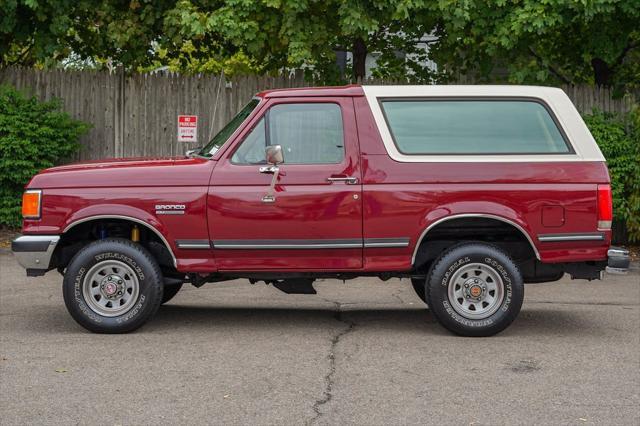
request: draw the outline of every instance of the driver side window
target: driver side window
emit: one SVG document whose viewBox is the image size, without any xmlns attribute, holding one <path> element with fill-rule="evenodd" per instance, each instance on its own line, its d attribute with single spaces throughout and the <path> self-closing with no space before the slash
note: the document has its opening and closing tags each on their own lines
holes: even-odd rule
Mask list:
<svg viewBox="0 0 640 426">
<path fill-rule="evenodd" d="M 253 130 L 249 133 L 231 158 L 232 163 L 237 164 L 266 164 L 265 157 L 266 138 L 265 131 L 265 119 L 263 116 Z"/>
<path fill-rule="evenodd" d="M 302 104 L 282 104 L 273 106 L 245 138 L 231 158 L 233 164 L 265 164 L 265 148 L 269 145 L 281 145 L 283 150 L 285 164 L 333 164 L 340 163 L 344 158 L 344 139 L 342 117 L 339 105 L 332 103 L 306 103 Z"/>
</svg>

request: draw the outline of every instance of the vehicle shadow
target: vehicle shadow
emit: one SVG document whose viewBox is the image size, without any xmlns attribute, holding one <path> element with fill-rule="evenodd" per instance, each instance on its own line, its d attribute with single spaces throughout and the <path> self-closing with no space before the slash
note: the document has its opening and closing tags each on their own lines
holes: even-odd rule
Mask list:
<svg viewBox="0 0 640 426">
<path fill-rule="evenodd" d="M 316 330 L 320 328 L 338 328 L 353 324 L 360 330 L 364 329 L 373 330 L 377 335 L 391 332 L 414 333 L 418 335 L 452 335 L 437 323 L 431 312 L 422 306 L 401 308 L 345 307 L 339 312 L 333 308 L 267 307 L 192 305 L 169 304 L 162 307 L 151 321 L 135 333 L 180 333 L 188 330 L 205 333 L 214 329 L 236 332 L 252 330 L 274 330 L 295 332 Z M 578 335 L 601 336 L 610 332 L 601 322 L 587 313 L 559 308 L 525 308 L 512 325 L 498 336 L 573 336 Z M 67 334 L 88 333 L 72 320 L 63 306 L 22 311 L 20 316 L 5 322 L 4 331 L 10 334 L 55 333 Z"/>
<path fill-rule="evenodd" d="M 346 308 L 340 311 L 329 308 L 299 308 L 237 307 L 164 305 L 156 316 L 141 332 L 153 332 L 157 330 L 206 329 L 222 327 L 226 330 L 271 329 L 311 329 L 319 327 L 339 327 L 340 323 L 353 324 L 357 327 L 375 329 L 377 333 L 394 332 L 411 332 L 439 335 L 451 334 L 438 324 L 430 311 L 424 308 Z M 534 336 L 539 335 L 562 335 L 566 336 L 578 334 L 603 335 L 607 332 L 596 322 L 574 311 L 532 308 L 523 310 L 515 322 L 500 335 Z"/>
<path fill-rule="evenodd" d="M 149 330 L 181 327 L 190 328 L 202 328 L 221 327 L 238 330 L 257 329 L 295 328 L 340 327 L 354 323 L 357 327 L 373 325 L 378 330 L 396 331 L 403 330 L 423 330 L 437 329 L 437 324 L 428 310 L 424 308 L 416 309 L 370 309 L 346 308 L 340 311 L 330 308 L 321 308 L 279 307 L 275 308 L 263 307 L 227 307 L 166 305 L 161 307 L 154 319 L 145 327 L 145 331 Z"/>
</svg>

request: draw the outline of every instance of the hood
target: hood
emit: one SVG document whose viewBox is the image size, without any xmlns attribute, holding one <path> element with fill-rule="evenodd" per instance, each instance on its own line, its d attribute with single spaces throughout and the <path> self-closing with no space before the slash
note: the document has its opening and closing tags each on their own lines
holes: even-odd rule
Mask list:
<svg viewBox="0 0 640 426">
<path fill-rule="evenodd" d="M 208 185 L 211 171 L 215 163 L 211 160 L 200 158 L 174 157 L 165 157 L 163 158 L 139 158 L 113 159 L 75 163 L 46 169 L 33 177 L 27 188 L 39 189 L 44 188 L 101 187 L 118 187 L 181 186 L 195 186 Z"/>
</svg>

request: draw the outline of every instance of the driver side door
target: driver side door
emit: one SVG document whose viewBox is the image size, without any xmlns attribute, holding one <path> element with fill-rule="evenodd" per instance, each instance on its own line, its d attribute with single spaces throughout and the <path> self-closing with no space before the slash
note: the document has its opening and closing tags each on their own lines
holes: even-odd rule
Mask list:
<svg viewBox="0 0 640 426">
<path fill-rule="evenodd" d="M 332 271 L 362 269 L 362 198 L 360 159 L 352 98 L 306 98 L 268 99 L 265 106 L 220 158 L 212 174 L 207 204 L 209 228 L 218 270 L 328 270 Z M 265 148 L 269 145 L 281 145 L 284 159 L 275 182 L 272 201 L 267 198 L 274 174 L 266 171 Z"/>
</svg>

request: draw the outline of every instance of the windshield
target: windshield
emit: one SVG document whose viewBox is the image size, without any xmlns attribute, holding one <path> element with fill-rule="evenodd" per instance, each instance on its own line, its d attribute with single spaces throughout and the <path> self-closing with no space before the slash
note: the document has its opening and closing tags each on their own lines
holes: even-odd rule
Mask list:
<svg viewBox="0 0 640 426">
<path fill-rule="evenodd" d="M 252 99 L 243 109 L 212 138 L 210 142 L 201 149 L 198 154 L 205 157 L 210 158 L 220 148 L 245 120 L 251 113 L 259 103 L 259 99 Z"/>
</svg>

